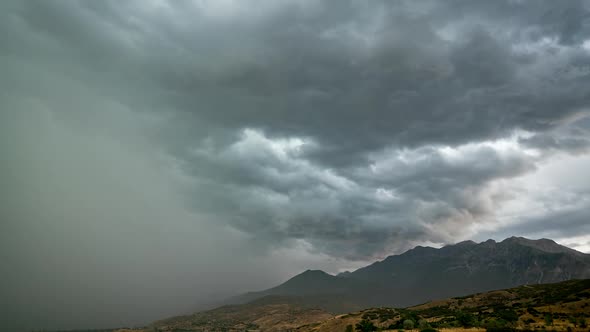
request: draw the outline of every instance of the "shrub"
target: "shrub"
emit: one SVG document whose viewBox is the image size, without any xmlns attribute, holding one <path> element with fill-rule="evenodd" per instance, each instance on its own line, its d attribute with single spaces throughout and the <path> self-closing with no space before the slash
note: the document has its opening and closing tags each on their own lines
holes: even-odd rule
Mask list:
<svg viewBox="0 0 590 332">
<path fill-rule="evenodd" d="M 367 332 L 376 331 L 377 329 L 375 325 L 374 325 L 372 321 L 365 319 L 361 320 L 357 325 L 356 323 L 356 329 L 359 331 L 363 332 Z"/>
<path fill-rule="evenodd" d="M 424 330 L 430 328 L 429 322 L 424 319 L 420 319 L 418 322 L 418 325 L 419 329 Z"/>
<path fill-rule="evenodd" d="M 545 322 L 545 325 L 553 325 L 553 316 L 550 314 L 546 314 L 544 318 Z"/>
<path fill-rule="evenodd" d="M 514 310 L 508 309 L 505 309 L 501 310 L 497 311 L 499 312 L 495 312 L 496 316 L 506 321 L 511 322 L 515 322 L 518 320 L 519 316 Z"/>
<path fill-rule="evenodd" d="M 353 326 L 351 325 L 347 325 L 345 331 L 346 332 L 353 332 Z"/>
<path fill-rule="evenodd" d="M 410 329 L 410 330 L 414 328 L 414 321 L 409 319 L 405 319 L 407 320 L 404 320 L 403 325 L 404 329 Z"/>
<path fill-rule="evenodd" d="M 484 324 L 484 328 L 485 326 L 487 330 L 493 329 L 502 328 L 508 327 L 508 322 L 505 321 L 505 320 L 493 318 L 492 319 L 486 320 Z"/>
<path fill-rule="evenodd" d="M 471 327 L 475 325 L 476 320 L 473 314 L 465 312 L 460 311 L 456 314 L 456 318 L 460 326 L 467 327 Z"/>
</svg>

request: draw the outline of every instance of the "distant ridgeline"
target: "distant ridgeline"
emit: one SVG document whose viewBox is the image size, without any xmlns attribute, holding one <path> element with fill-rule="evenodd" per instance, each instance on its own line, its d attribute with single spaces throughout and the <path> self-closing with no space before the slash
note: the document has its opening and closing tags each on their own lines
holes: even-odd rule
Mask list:
<svg viewBox="0 0 590 332">
<path fill-rule="evenodd" d="M 273 288 L 263 291 L 249 293 L 230 299 L 228 303 L 246 303 L 256 299 L 271 295 L 298 297 L 299 302 L 320 307 L 334 313 L 342 313 L 365 308 L 382 306 L 395 307 L 405 307 L 433 300 L 525 285 L 558 282 L 566 280 L 590 278 L 590 255 L 562 246 L 549 239 L 531 240 L 523 238 L 512 237 L 500 242 L 489 240 L 478 244 L 472 241 L 467 241 L 437 249 L 428 247 L 417 247 L 399 255 L 390 256 L 383 260 L 351 272 L 344 273 L 334 276 L 318 270 L 308 270 Z"/>
</svg>

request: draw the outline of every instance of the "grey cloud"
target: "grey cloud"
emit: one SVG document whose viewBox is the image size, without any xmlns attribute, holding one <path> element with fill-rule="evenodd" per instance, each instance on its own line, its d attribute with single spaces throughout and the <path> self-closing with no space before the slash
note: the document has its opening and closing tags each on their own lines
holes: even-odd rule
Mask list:
<svg viewBox="0 0 590 332">
<path fill-rule="evenodd" d="M 505 235 L 512 234 L 528 234 L 532 237 L 561 238 L 570 238 L 582 235 L 586 235 L 590 232 L 590 228 L 588 212 L 590 208 L 588 201 L 587 192 L 586 195 L 580 194 L 576 197 L 583 202 L 577 206 L 560 209 L 546 213 L 540 216 L 524 218 L 517 223 L 513 225 L 499 229 L 496 234 L 500 238 Z"/>
<path fill-rule="evenodd" d="M 261 132 L 249 130 L 239 140 L 222 151 L 201 149 L 188 165 L 187 171 L 200 181 L 190 197 L 206 197 L 199 201 L 189 202 L 197 211 L 204 210 L 223 215 L 234 226 L 259 238 L 262 244 L 294 238 L 306 240 L 330 255 L 358 259 L 377 256 L 403 248 L 419 241 L 434 240 L 444 243 L 459 235 L 462 228 L 457 229 L 455 223 L 460 221 L 464 227 L 490 215 L 502 199 L 502 195 L 490 198 L 487 192 L 488 184 L 495 180 L 515 177 L 535 169 L 537 160 L 514 147 L 505 149 L 499 145 L 472 144 L 456 148 L 428 147 L 410 151 L 386 151 L 373 157 L 375 162 L 351 171 L 326 170 L 321 165 L 306 160 L 306 142 L 267 137 Z M 431 224 L 438 225 L 438 234 L 433 234 L 428 230 Z"/>
<path fill-rule="evenodd" d="M 537 148 L 548 149 L 550 148 L 562 151 L 581 152 L 586 152 L 590 146 L 590 140 L 586 138 L 582 137 L 557 137 L 553 135 L 543 134 L 545 135 L 536 135 L 530 138 L 523 139 L 523 143 L 529 146 Z"/>
<path fill-rule="evenodd" d="M 506 28 L 511 29 L 518 27 L 510 35 L 514 37 L 537 40 L 547 36 L 557 38 L 560 43 L 565 45 L 581 43 L 587 38 L 589 30 L 588 17 L 589 5 L 584 1 L 570 1 L 566 3 L 557 3 L 550 1 L 541 1 L 532 6 L 526 1 L 507 1 L 487 2 L 479 1 L 473 2 L 462 0 L 458 0 L 449 5 L 438 5 L 439 9 L 445 13 L 444 21 L 452 24 L 458 13 L 467 16 L 476 17 L 481 23 L 494 25 L 496 31 L 502 31 Z"/>
<path fill-rule="evenodd" d="M 185 112 L 194 112 L 195 122 L 223 128 L 259 127 L 275 134 L 312 136 L 326 145 L 326 152 L 314 155 L 327 164 L 348 162 L 345 156 L 354 155 L 361 160 L 366 152 L 391 144 L 416 145 L 430 142 L 455 144 L 471 140 L 504 135 L 512 129 L 545 130 L 579 110 L 588 100 L 587 80 L 588 76 L 573 80 L 557 72 L 537 72 L 547 55 L 522 66 L 511 48 L 531 40 L 511 39 L 503 34 L 494 37 L 494 28 L 515 32 L 525 24 L 536 27 L 555 6 L 548 3 L 531 14 L 527 6 L 507 4 L 491 7 L 483 2 L 474 4 L 458 3 L 456 11 L 467 24 L 453 41 L 441 39 L 438 31 L 457 18 L 440 6 L 420 11 L 410 4 L 375 3 L 372 7 L 353 2 L 336 5 L 326 2 L 305 10 L 296 6 L 285 6 L 256 21 L 240 16 L 231 30 L 226 21 L 209 18 L 196 5 L 164 10 L 164 16 L 178 14 L 178 23 L 173 24 L 152 13 L 136 26 L 158 24 L 160 29 L 142 30 L 137 27 L 129 34 L 141 40 L 132 46 L 140 48 L 130 56 L 140 55 L 141 71 L 156 84 L 163 101 Z M 98 39 L 83 34 L 89 25 L 76 28 L 70 16 L 82 16 L 91 11 L 83 4 L 77 4 L 78 10 L 64 19 L 49 19 L 57 28 L 44 30 L 60 38 L 59 30 L 76 43 L 76 49 L 88 49 L 83 42 Z M 489 20 L 499 19 L 501 13 L 521 16 L 527 20 L 495 27 L 476 23 L 490 9 Z M 555 70 L 569 66 L 572 51 L 564 50 L 554 56 Z M 103 25 L 122 20 L 106 11 L 99 22 Z M 100 47 L 100 51 L 123 48 L 111 39 Z M 66 15 L 67 9 L 46 11 Z M 140 41 L 154 37 L 156 44 Z M 32 9 L 25 17 L 42 12 Z M 115 31 L 127 32 L 120 23 Z M 532 75 L 538 76 L 533 80 L 520 79 Z M 33 16 L 30 22 L 44 22 Z"/>
<path fill-rule="evenodd" d="M 575 119 L 566 125 L 562 126 L 558 129 L 550 132 L 539 133 L 527 138 L 520 139 L 520 142 L 526 146 L 546 151 L 564 151 L 572 153 L 586 153 L 590 147 L 590 116 L 586 116 L 579 119 Z"/>
</svg>

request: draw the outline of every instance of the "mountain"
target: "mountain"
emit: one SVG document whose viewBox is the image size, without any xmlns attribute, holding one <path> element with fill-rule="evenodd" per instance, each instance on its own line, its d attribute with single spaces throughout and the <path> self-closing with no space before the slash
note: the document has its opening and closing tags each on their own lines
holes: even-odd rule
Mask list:
<svg viewBox="0 0 590 332">
<path fill-rule="evenodd" d="M 590 255 L 562 246 L 549 239 L 532 240 L 520 237 L 512 237 L 500 242 L 490 240 L 480 243 L 467 241 L 437 249 L 419 246 L 402 254 L 390 256 L 383 260 L 349 273 L 334 276 L 321 271 L 306 271 L 273 288 L 264 291 L 248 293 L 233 299 L 237 303 L 243 303 L 269 295 L 296 296 L 308 305 L 316 305 L 331 312 L 345 312 L 367 307 L 382 306 L 405 307 L 433 300 L 523 285 L 550 283 L 573 279 L 583 279 L 590 278 Z"/>
<path fill-rule="evenodd" d="M 332 312 L 345 312 L 364 308 L 363 304 L 356 300 L 368 292 L 372 292 L 375 288 L 370 283 L 352 278 L 337 277 L 318 270 L 308 270 L 295 276 L 279 286 L 264 291 L 247 293 L 229 300 L 229 302 L 238 303 L 247 303 L 262 298 L 270 296 L 288 296 L 299 304 L 310 306 L 316 306 Z"/>
<path fill-rule="evenodd" d="M 337 315 L 300 303 L 301 297 L 267 296 L 246 304 L 225 306 L 215 309 L 190 315 L 170 318 L 153 323 L 148 328 L 134 329 L 120 329 L 115 332 L 229 331 L 259 331 L 340 332 L 350 330 L 362 331 L 361 326 L 369 327 L 364 331 L 398 331 L 406 328 L 409 320 L 414 327 L 448 328 L 453 328 L 446 331 L 474 331 L 495 328 L 499 331 L 530 330 L 575 331 L 586 331 L 590 322 L 590 279 L 586 280 L 572 280 L 550 284 L 527 285 L 509 289 L 499 290 L 440 300 L 406 308 L 372 308 L 345 314 Z"/>
</svg>

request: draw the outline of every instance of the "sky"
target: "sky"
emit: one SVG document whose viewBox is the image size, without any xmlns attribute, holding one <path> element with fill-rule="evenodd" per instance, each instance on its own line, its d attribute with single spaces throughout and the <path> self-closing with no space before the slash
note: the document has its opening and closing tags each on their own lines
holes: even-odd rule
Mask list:
<svg viewBox="0 0 590 332">
<path fill-rule="evenodd" d="M 2 265 L 0 320 L 12 330 L 129 326 L 192 311 L 223 298 L 246 291 L 269 288 L 306 269 L 322 269 L 330 273 L 353 269 L 419 245 L 440 246 L 466 240 L 502 239 L 506 237 L 550 238 L 583 252 L 590 252 L 590 6 L 587 1 L 450 0 L 446 1 L 251 0 L 132 0 L 70 1 L 0 1 L 0 259 Z"/>
</svg>

